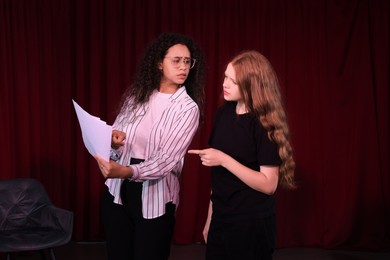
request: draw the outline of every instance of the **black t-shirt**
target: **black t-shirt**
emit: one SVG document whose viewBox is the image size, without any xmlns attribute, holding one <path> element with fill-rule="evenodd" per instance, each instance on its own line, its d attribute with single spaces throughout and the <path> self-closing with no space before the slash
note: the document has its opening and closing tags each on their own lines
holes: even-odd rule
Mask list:
<svg viewBox="0 0 390 260">
<path fill-rule="evenodd" d="M 269 140 L 267 132 L 256 117 L 249 114 L 237 115 L 235 111 L 236 106 L 236 102 L 228 102 L 216 111 L 214 126 L 209 142 L 210 146 L 216 149 L 220 150 L 229 155 L 242 164 L 254 170 L 259 171 L 260 165 L 280 165 L 281 161 L 276 143 Z M 220 166 L 212 167 L 212 188 L 213 218 L 227 222 L 238 222 L 253 219 L 266 217 L 274 214 L 275 201 L 273 197 L 257 191 L 251 188 L 226 169 Z"/>
</svg>

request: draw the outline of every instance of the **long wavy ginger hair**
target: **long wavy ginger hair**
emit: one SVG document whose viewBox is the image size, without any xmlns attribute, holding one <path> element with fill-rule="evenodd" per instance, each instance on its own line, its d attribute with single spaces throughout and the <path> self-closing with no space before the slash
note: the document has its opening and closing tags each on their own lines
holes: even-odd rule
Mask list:
<svg viewBox="0 0 390 260">
<path fill-rule="evenodd" d="M 269 139 L 277 143 L 279 155 L 282 161 L 279 171 L 279 185 L 292 189 L 296 187 L 294 179 L 295 161 L 294 163 L 292 148 L 289 141 L 289 132 L 286 115 L 282 103 L 279 83 L 276 74 L 269 61 L 263 55 L 256 51 L 245 51 L 233 58 L 231 62 L 236 74 L 236 81 L 238 85 L 248 112 L 256 116 L 267 131 Z"/>
</svg>

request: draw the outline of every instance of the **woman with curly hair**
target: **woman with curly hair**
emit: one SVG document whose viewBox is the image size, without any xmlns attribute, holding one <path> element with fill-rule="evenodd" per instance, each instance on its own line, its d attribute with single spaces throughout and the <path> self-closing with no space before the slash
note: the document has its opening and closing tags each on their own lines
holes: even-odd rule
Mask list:
<svg viewBox="0 0 390 260">
<path fill-rule="evenodd" d="M 103 196 L 102 208 L 104 229 L 107 243 L 108 259 L 118 260 L 143 259 L 168 259 L 175 221 L 175 211 L 179 201 L 179 179 L 183 166 L 183 159 L 203 116 L 204 91 L 203 86 L 204 62 L 202 53 L 192 39 L 184 35 L 173 33 L 163 33 L 150 44 L 146 50 L 134 81 L 123 95 L 119 113 L 113 125 L 111 159 L 109 163 L 97 155 L 96 159 L 106 181 L 107 190 Z"/>
<path fill-rule="evenodd" d="M 268 60 L 262 55 L 255 51 L 245 51 L 233 58 L 227 65 L 223 85 L 223 96 L 226 101 L 224 105 L 217 110 L 213 130 L 209 140 L 210 148 L 202 150 L 190 150 L 189 153 L 199 155 L 203 165 L 212 167 L 211 199 L 209 206 L 209 212 L 203 232 L 204 238 L 207 244 L 206 259 L 257 259 L 272 259 L 275 240 L 275 205 L 273 194 L 279 184 L 288 188 L 295 188 L 294 173 L 295 165 L 292 155 L 292 150 L 289 140 L 289 132 L 285 112 L 283 108 L 277 76 Z"/>
</svg>

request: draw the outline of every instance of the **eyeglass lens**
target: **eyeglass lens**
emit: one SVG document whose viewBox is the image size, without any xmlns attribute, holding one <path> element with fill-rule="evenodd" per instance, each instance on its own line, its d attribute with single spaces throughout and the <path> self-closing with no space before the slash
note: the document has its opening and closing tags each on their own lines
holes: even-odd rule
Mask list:
<svg viewBox="0 0 390 260">
<path fill-rule="evenodd" d="M 181 63 L 183 63 L 185 67 L 192 69 L 194 66 L 196 62 L 197 61 L 193 58 L 181 57 L 171 57 L 170 60 L 173 66 L 177 68 L 180 67 Z"/>
</svg>

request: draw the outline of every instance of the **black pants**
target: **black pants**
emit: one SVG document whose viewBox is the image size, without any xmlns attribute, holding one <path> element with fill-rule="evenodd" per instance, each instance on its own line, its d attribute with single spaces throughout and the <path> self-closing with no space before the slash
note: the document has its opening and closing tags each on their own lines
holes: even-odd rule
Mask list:
<svg viewBox="0 0 390 260">
<path fill-rule="evenodd" d="M 259 219 L 251 221 L 243 221 L 239 223 L 226 223 L 214 220 L 211 222 L 207 240 L 206 255 L 206 260 L 239 260 L 243 259 L 248 260 L 271 260 L 274 249 L 275 241 L 275 218 L 273 217 L 263 219 Z"/>
<path fill-rule="evenodd" d="M 166 204 L 166 214 L 160 217 L 153 219 L 144 219 L 142 216 L 142 202 L 141 197 L 142 187 L 142 183 L 129 182 L 125 180 L 121 188 L 121 196 L 123 205 L 113 204 L 113 197 L 107 190 L 103 196 L 102 207 L 102 211 L 104 228 L 107 244 L 107 252 L 109 260 L 165 260 L 169 258 L 171 243 L 175 221 L 174 212 L 175 214 L 175 205 L 171 203 Z"/>
</svg>

